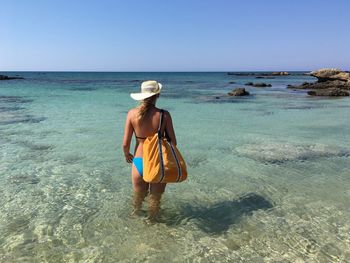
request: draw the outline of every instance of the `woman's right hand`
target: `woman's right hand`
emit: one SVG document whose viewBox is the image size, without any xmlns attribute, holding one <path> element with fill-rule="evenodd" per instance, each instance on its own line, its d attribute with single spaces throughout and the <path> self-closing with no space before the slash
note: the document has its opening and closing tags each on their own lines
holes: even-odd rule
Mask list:
<svg viewBox="0 0 350 263">
<path fill-rule="evenodd" d="M 129 153 L 125 155 L 125 159 L 127 163 L 132 163 L 134 156 L 130 153 Z"/>
</svg>

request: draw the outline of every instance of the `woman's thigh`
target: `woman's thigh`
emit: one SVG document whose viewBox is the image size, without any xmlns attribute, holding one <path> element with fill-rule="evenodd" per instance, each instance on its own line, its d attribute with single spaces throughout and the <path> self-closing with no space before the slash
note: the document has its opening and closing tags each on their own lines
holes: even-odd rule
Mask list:
<svg viewBox="0 0 350 263">
<path fill-rule="evenodd" d="M 149 185 L 149 183 L 145 182 L 142 178 L 133 163 L 132 165 L 132 179 L 133 187 L 135 192 L 141 192 L 148 191 Z"/>
</svg>

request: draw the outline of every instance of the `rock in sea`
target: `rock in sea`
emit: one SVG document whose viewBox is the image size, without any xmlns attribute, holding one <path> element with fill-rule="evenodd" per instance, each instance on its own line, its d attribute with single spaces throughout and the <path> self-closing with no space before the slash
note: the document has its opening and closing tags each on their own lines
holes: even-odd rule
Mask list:
<svg viewBox="0 0 350 263">
<path fill-rule="evenodd" d="M 289 85 L 288 88 L 297 89 L 304 89 L 311 90 L 307 93 L 312 96 L 349 96 L 350 86 L 350 76 L 349 72 L 343 71 L 339 69 L 321 69 L 316 71 L 312 71 L 309 75 L 317 78 L 317 81 L 313 83 L 304 82 L 302 85 L 297 86 Z"/>
<path fill-rule="evenodd" d="M 10 77 L 5 75 L 0 75 L 0 80 L 6 80 L 19 79 L 23 79 L 23 77 L 17 77 L 19 76 L 14 77 Z"/>
<path fill-rule="evenodd" d="M 258 79 L 275 79 L 275 77 L 269 76 L 258 76 L 254 78 Z"/>
<path fill-rule="evenodd" d="M 316 71 L 312 71 L 309 75 L 310 75 L 317 78 L 318 80 L 318 82 L 322 82 L 340 80 L 338 81 L 348 82 L 350 86 L 350 73 L 339 69 L 335 69 L 331 68 L 332 69 L 321 69 Z"/>
<path fill-rule="evenodd" d="M 270 87 L 273 85 L 264 83 L 257 83 L 249 82 L 245 84 L 246 86 L 261 87 Z"/>
<path fill-rule="evenodd" d="M 237 88 L 228 93 L 229 96 L 246 96 L 250 94 L 249 92 L 244 89 L 246 88 Z"/>
<path fill-rule="evenodd" d="M 280 72 L 274 72 L 270 75 L 277 76 L 285 76 L 289 75 L 289 73 L 284 71 Z"/>
</svg>

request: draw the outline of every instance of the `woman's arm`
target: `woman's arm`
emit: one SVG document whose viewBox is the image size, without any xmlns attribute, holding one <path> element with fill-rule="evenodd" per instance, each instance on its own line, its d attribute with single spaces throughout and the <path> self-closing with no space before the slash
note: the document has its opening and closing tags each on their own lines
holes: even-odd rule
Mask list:
<svg viewBox="0 0 350 263">
<path fill-rule="evenodd" d="M 172 144 L 176 145 L 177 144 L 176 137 L 173 125 L 171 116 L 169 112 L 167 111 L 165 111 L 165 128 L 168 135 L 172 143 Z"/>
<path fill-rule="evenodd" d="M 133 159 L 133 155 L 130 152 L 130 146 L 133 132 L 133 128 L 131 122 L 131 115 L 132 115 L 131 111 L 129 111 L 126 118 L 125 127 L 124 132 L 123 145 L 122 145 L 125 158 L 126 162 L 131 163 Z"/>
</svg>

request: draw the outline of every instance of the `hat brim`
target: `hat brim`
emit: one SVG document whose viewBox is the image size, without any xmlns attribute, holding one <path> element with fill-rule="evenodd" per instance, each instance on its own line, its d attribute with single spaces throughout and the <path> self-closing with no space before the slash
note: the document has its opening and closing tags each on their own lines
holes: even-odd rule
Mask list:
<svg viewBox="0 0 350 263">
<path fill-rule="evenodd" d="M 133 99 L 138 101 L 143 100 L 145 99 L 153 96 L 160 93 L 162 88 L 162 86 L 159 82 L 158 84 L 159 86 L 159 90 L 157 92 L 139 93 L 132 93 L 131 92 L 130 97 Z"/>
</svg>

